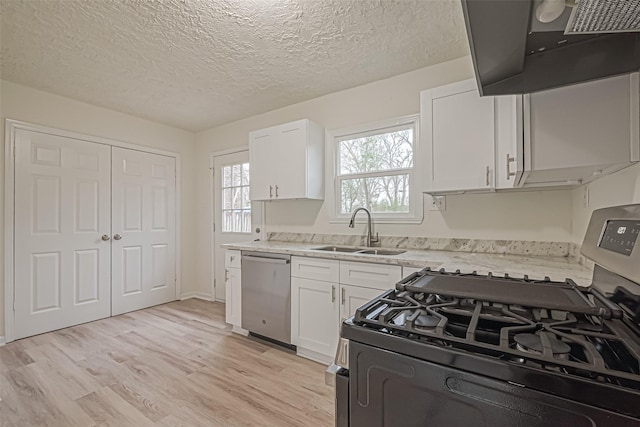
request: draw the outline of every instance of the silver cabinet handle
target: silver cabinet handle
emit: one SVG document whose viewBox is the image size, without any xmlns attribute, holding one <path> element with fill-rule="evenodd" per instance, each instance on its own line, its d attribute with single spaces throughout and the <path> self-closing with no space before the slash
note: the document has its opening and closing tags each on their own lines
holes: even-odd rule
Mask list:
<svg viewBox="0 0 640 427">
<path fill-rule="evenodd" d="M 269 192 L 270 196 L 270 198 L 273 198 L 273 186 L 271 185 L 268 187 L 270 188 Z"/>
<path fill-rule="evenodd" d="M 228 281 L 228 271 L 229 273 L 228 269 L 225 269 L 225 282 Z"/>
<path fill-rule="evenodd" d="M 114 240 L 118 240 L 118 241 L 122 239 L 122 236 L 118 234 L 115 234 L 113 237 Z"/>
<path fill-rule="evenodd" d="M 331 295 L 332 293 L 332 300 L 330 301 L 335 302 L 335 285 L 332 285 L 332 290 Z"/>
<path fill-rule="evenodd" d="M 108 241 L 110 240 L 110 236 L 106 234 L 105 234 L 101 236 L 101 239 L 104 241 Z"/>
<path fill-rule="evenodd" d="M 508 153 L 506 155 L 506 179 L 509 180 L 510 178 L 511 177 L 516 175 L 516 173 L 510 171 L 510 163 L 514 161 L 515 161 L 515 157 L 510 157 Z"/>
<path fill-rule="evenodd" d="M 490 170 L 489 166 L 486 166 L 486 186 L 490 186 Z"/>
<path fill-rule="evenodd" d="M 235 256 L 230 256 L 230 262 L 233 262 L 235 258 Z"/>
<path fill-rule="evenodd" d="M 277 185 L 275 185 L 275 195 L 277 199 L 279 197 L 278 192 L 279 186 Z"/>
<path fill-rule="evenodd" d="M 345 290 L 344 286 L 341 290 L 341 304 L 344 305 L 345 303 Z"/>
</svg>

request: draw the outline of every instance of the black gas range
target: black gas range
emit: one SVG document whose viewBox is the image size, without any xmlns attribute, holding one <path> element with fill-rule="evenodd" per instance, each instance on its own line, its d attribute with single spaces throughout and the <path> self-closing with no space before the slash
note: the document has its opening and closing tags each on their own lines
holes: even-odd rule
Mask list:
<svg viewBox="0 0 640 427">
<path fill-rule="evenodd" d="M 519 277 L 486 275 L 425 269 L 403 279 L 396 286 L 358 309 L 356 315 L 342 323 L 341 340 L 333 369 L 336 374 L 336 425 L 356 426 L 640 426 L 640 249 L 635 248 L 640 230 L 640 204 L 594 211 L 581 252 L 596 263 L 592 287 L 580 287 L 570 279 L 560 282 Z"/>
</svg>

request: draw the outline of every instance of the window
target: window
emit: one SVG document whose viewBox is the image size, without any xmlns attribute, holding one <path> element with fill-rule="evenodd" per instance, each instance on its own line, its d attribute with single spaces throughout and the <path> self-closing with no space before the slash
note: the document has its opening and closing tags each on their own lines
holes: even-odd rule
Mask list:
<svg viewBox="0 0 640 427">
<path fill-rule="evenodd" d="M 365 207 L 377 218 L 378 222 L 420 222 L 422 214 L 422 199 L 417 183 L 416 163 L 417 131 L 417 115 L 407 118 L 371 125 L 350 131 L 336 132 L 333 136 L 335 161 L 335 182 L 334 189 L 335 211 L 334 220 L 340 220 L 349 216 L 357 207 Z"/>
<path fill-rule="evenodd" d="M 236 164 L 223 166 L 222 171 L 222 231 L 236 233 L 249 233 L 251 230 L 251 204 L 249 196 L 249 163 Z"/>
</svg>

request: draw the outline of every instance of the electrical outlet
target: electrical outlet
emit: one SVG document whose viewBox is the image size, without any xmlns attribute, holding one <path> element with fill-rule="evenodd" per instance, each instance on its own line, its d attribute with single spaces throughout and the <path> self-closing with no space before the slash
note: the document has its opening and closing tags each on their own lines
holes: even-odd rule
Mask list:
<svg viewBox="0 0 640 427">
<path fill-rule="evenodd" d="M 445 211 L 446 209 L 446 201 L 445 196 L 432 196 L 431 199 L 431 203 L 429 209 L 431 211 Z"/>
</svg>

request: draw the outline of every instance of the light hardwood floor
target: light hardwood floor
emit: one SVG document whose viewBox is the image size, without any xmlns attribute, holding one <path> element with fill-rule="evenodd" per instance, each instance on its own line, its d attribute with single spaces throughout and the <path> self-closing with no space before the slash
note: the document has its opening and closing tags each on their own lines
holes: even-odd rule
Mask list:
<svg viewBox="0 0 640 427">
<path fill-rule="evenodd" d="M 333 426 L 333 389 L 325 385 L 323 378 L 324 366 L 298 357 L 294 354 L 253 339 L 232 334 L 224 321 L 224 305 L 193 299 L 167 304 L 16 341 L 0 348 L 0 426 L 17 426 L 248 426 Z"/>
</svg>

